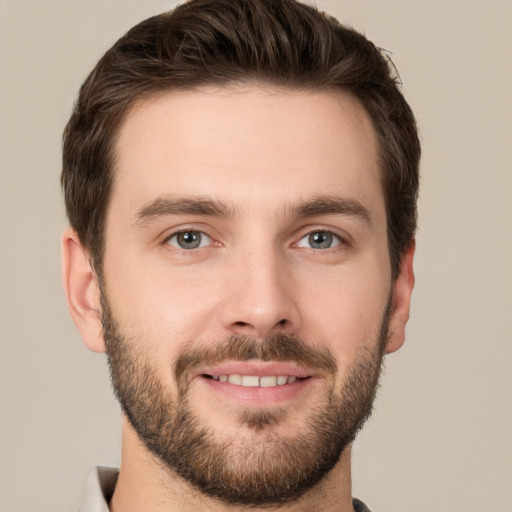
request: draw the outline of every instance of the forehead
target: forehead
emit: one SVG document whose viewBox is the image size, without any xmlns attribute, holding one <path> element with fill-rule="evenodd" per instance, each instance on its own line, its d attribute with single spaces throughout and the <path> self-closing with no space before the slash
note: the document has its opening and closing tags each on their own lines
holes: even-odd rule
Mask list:
<svg viewBox="0 0 512 512">
<path fill-rule="evenodd" d="M 127 216 L 159 195 L 208 196 L 233 204 L 235 208 L 257 206 L 278 209 L 279 205 L 288 204 L 317 195 L 341 195 L 356 199 L 372 209 L 383 209 L 384 203 L 375 134 L 370 120 L 360 102 L 349 93 L 337 92 L 295 91 L 275 88 L 252 87 L 210 88 L 192 91 L 163 93 L 137 104 L 127 116 L 120 129 L 116 145 L 115 174 L 114 187 L 110 205 L 111 210 L 121 209 Z"/>
</svg>

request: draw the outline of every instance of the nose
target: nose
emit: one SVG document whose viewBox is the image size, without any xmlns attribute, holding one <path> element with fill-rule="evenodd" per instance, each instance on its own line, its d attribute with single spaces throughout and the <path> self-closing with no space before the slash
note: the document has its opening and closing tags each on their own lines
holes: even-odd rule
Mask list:
<svg viewBox="0 0 512 512">
<path fill-rule="evenodd" d="M 232 333 L 262 339 L 278 332 L 293 334 L 298 332 L 300 321 L 300 313 L 296 300 L 296 290 L 294 284 L 293 273 L 284 258 L 280 258 L 272 249 L 268 249 L 241 255 L 231 262 L 224 279 L 225 287 L 225 292 L 222 310 L 222 323 L 224 328 Z"/>
</svg>

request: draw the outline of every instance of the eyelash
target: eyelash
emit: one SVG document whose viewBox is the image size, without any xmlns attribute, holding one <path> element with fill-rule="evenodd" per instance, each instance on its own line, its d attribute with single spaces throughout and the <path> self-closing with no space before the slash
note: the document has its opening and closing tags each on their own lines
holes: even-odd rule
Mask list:
<svg viewBox="0 0 512 512">
<path fill-rule="evenodd" d="M 189 228 L 185 228 L 174 232 L 165 238 L 162 244 L 166 246 L 169 246 L 185 255 L 190 256 L 194 253 L 196 249 L 204 249 L 209 247 L 215 242 L 210 236 L 200 229 Z M 328 229 L 316 228 L 318 229 L 311 229 L 300 237 L 298 241 L 291 245 L 293 247 L 311 249 L 315 251 L 325 252 L 336 249 L 341 246 L 347 246 L 351 245 L 347 242 L 346 238 Z M 176 243 L 176 245 L 170 243 L 173 239 L 184 233 L 199 234 L 201 238 L 197 247 L 191 247 L 187 248 L 181 247 Z M 321 234 L 331 238 L 330 243 L 328 247 L 307 247 L 299 243 L 306 238 Z M 207 240 L 205 245 L 202 245 L 204 236 Z M 311 239 L 308 240 L 311 244 Z M 322 243 L 321 241 L 317 243 Z"/>
<path fill-rule="evenodd" d="M 203 231 L 199 230 L 200 229 L 185 228 L 172 233 L 163 240 L 163 245 L 170 246 L 174 249 L 180 251 L 184 254 L 189 255 L 194 252 L 195 249 L 200 249 L 209 247 L 213 241 L 213 239 Z M 199 234 L 201 238 L 198 247 L 187 248 L 181 247 L 177 244 L 175 245 L 171 243 L 171 240 L 180 236 L 180 235 L 186 233 L 195 234 Z M 206 245 L 202 245 L 203 243 L 203 238 L 207 238 Z"/>
<path fill-rule="evenodd" d="M 324 229 L 313 229 L 305 234 L 293 245 L 297 247 L 303 247 L 315 250 L 316 251 L 326 251 L 330 250 L 335 249 L 340 246 L 348 245 L 343 237 L 336 233 L 330 230 Z M 321 235 L 327 238 L 328 243 L 328 247 L 315 247 L 300 245 L 303 240 L 307 239 L 310 244 L 314 242 L 310 238 L 317 235 Z M 324 243 L 321 241 L 316 242 L 319 244 Z"/>
</svg>

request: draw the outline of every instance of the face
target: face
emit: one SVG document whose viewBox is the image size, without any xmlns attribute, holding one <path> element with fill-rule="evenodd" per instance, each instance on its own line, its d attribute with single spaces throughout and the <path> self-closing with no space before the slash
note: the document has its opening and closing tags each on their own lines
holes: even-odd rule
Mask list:
<svg viewBox="0 0 512 512">
<path fill-rule="evenodd" d="M 103 326 L 114 386 L 127 417 L 148 449 L 202 491 L 230 503 L 261 504 L 296 498 L 333 468 L 371 409 L 383 353 L 393 342 L 396 311 L 387 242 L 385 207 L 375 137 L 370 121 L 357 100 L 344 93 L 282 91 L 278 89 L 236 88 L 164 94 L 136 106 L 122 125 L 116 147 L 116 178 L 107 217 L 102 290 Z"/>
</svg>

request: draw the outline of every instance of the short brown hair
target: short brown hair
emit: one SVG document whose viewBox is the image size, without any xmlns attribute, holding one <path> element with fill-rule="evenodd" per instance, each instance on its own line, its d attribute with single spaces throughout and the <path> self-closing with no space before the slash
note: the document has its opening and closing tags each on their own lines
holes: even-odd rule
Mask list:
<svg viewBox="0 0 512 512">
<path fill-rule="evenodd" d="M 396 277 L 402 255 L 413 239 L 417 222 L 416 205 L 418 192 L 420 148 L 414 115 L 400 91 L 395 69 L 385 54 L 359 33 L 313 7 L 293 0 L 192 0 L 171 11 L 152 17 L 135 26 L 106 52 L 83 84 L 63 138 L 63 167 L 61 179 L 68 219 L 89 252 L 96 271 L 100 270 L 105 245 L 104 234 L 105 217 L 112 187 L 113 152 L 119 125 L 134 102 L 164 90 L 192 89 L 204 85 L 226 85 L 247 82 L 268 84 L 291 89 L 336 90 L 349 91 L 359 99 L 371 118 L 377 137 L 387 213 L 388 241 L 392 271 Z"/>
</svg>

